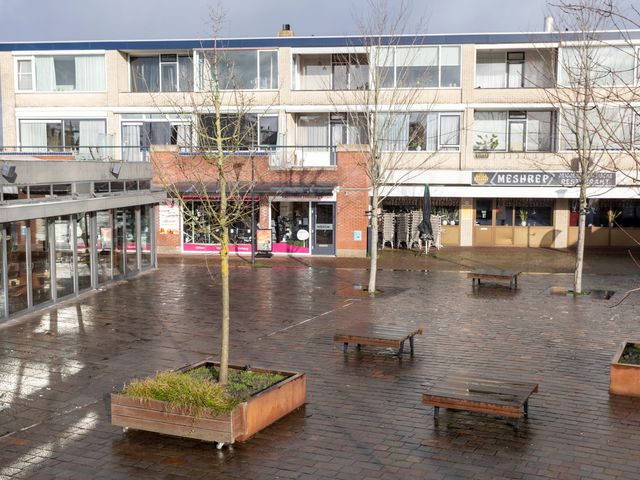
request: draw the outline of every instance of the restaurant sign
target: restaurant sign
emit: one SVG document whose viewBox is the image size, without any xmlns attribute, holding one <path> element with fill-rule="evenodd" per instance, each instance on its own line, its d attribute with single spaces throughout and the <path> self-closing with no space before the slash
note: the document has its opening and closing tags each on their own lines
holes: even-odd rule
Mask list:
<svg viewBox="0 0 640 480">
<path fill-rule="evenodd" d="M 553 186 L 574 187 L 579 185 L 579 176 L 578 172 L 569 171 L 557 172 L 472 172 L 472 185 L 501 186 Z M 588 181 L 588 186 L 616 186 L 616 180 L 615 172 L 597 172 L 590 175 Z"/>
</svg>

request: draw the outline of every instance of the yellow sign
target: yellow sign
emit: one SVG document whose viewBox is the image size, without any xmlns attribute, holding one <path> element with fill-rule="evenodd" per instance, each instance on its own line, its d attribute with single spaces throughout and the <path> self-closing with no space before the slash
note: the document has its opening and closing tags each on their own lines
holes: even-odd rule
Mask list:
<svg viewBox="0 0 640 480">
<path fill-rule="evenodd" d="M 483 172 L 477 172 L 479 173 L 475 173 L 473 179 L 473 183 L 477 184 L 482 185 L 486 184 L 489 180 L 489 178 L 487 174 Z"/>
</svg>

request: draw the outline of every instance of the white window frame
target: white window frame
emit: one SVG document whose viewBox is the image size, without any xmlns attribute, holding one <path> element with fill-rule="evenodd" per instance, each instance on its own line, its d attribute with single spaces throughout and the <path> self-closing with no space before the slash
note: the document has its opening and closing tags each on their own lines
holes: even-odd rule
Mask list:
<svg viewBox="0 0 640 480">
<path fill-rule="evenodd" d="M 474 126 L 472 129 L 472 135 L 475 130 L 475 113 L 488 112 L 506 112 L 505 127 L 505 144 L 503 148 L 492 150 L 477 150 L 473 148 L 473 152 L 486 152 L 511 153 L 515 154 L 522 153 L 552 153 L 560 150 L 558 145 L 560 132 L 560 122 L 559 115 L 554 115 L 555 110 L 551 109 L 498 110 L 485 110 L 479 109 L 474 111 Z M 551 112 L 551 121 L 556 120 L 556 125 L 550 125 L 549 132 L 551 136 L 550 141 L 550 150 L 529 150 L 528 142 L 529 132 L 529 112 Z M 520 151 L 514 151 L 510 150 L 510 143 L 511 123 L 524 123 L 523 142 L 524 150 Z M 524 118 L 510 118 L 510 112 L 524 112 Z"/>
<path fill-rule="evenodd" d="M 196 74 L 196 66 L 195 51 L 190 51 L 185 54 L 174 52 L 166 52 L 162 53 L 145 55 L 146 54 L 127 54 L 128 75 L 129 93 L 168 93 L 189 92 L 193 92 L 197 91 L 195 82 Z M 143 92 L 133 91 L 132 73 L 131 62 L 131 57 L 158 57 L 159 91 L 157 92 Z M 192 63 L 192 90 L 181 90 L 180 86 L 181 70 L 179 58 L 182 56 L 190 56 Z M 168 92 L 164 92 L 162 89 L 162 63 L 167 64 L 176 64 L 176 82 L 177 90 Z M 176 62 L 162 61 L 162 54 L 169 55 L 176 55 Z"/>
<path fill-rule="evenodd" d="M 231 48 L 229 49 L 220 49 L 222 55 L 224 52 L 243 51 L 251 51 L 255 52 L 256 70 L 256 75 L 255 82 L 256 88 L 252 89 L 239 89 L 242 91 L 253 91 L 257 90 L 264 91 L 278 91 L 280 83 L 280 69 L 279 60 L 280 52 L 278 48 L 265 49 L 243 48 Z M 277 86 L 274 88 L 260 88 L 260 52 L 276 52 L 276 64 L 278 67 L 278 74 L 276 78 Z M 203 87 L 202 77 L 204 73 L 201 69 L 200 55 L 203 59 L 203 66 L 210 68 L 209 64 L 206 61 L 206 52 L 211 51 L 211 49 L 203 49 L 193 51 L 193 60 L 194 64 L 193 68 L 194 76 L 194 90 L 199 92 L 206 91 Z M 221 89 L 221 91 L 230 91 L 234 89 Z"/>
<path fill-rule="evenodd" d="M 390 48 L 393 52 L 393 86 L 389 87 L 379 87 L 383 90 L 397 89 L 402 90 L 408 90 L 417 88 L 421 90 L 450 89 L 462 89 L 462 46 L 457 44 L 453 44 L 451 45 L 400 45 L 380 48 Z M 398 48 L 420 48 L 422 47 L 438 47 L 438 62 L 437 66 L 438 70 L 438 86 L 434 87 L 397 87 L 397 73 L 396 52 Z M 456 87 L 442 87 L 442 47 L 457 47 L 459 50 L 459 56 L 460 60 L 459 65 L 460 72 L 459 85 Z M 372 67 L 370 63 L 370 71 L 374 68 L 378 68 L 377 64 Z M 373 79 L 370 75 L 370 84 L 373 84 Z"/>
<path fill-rule="evenodd" d="M 438 120 L 437 143 L 436 152 L 460 152 L 461 142 L 462 134 L 461 136 L 462 124 L 462 114 L 455 112 L 438 112 Z M 441 132 L 441 128 L 440 124 L 442 116 L 446 116 L 450 117 L 457 116 L 458 118 L 458 145 L 441 145 L 440 142 Z"/>
<path fill-rule="evenodd" d="M 15 93 L 59 94 L 76 94 L 99 93 L 104 93 L 108 91 L 108 81 L 106 55 L 105 51 L 53 51 L 34 54 L 22 54 L 14 55 L 14 77 Z M 105 68 L 104 72 L 105 78 L 105 90 L 79 90 L 75 89 L 71 90 L 37 90 L 37 71 L 35 58 L 40 57 L 46 57 L 67 56 L 71 57 L 86 56 L 94 56 L 101 55 L 105 57 Z M 27 60 L 31 61 L 32 69 L 32 90 L 19 89 L 18 61 Z M 55 77 L 55 68 L 53 74 Z"/>
<path fill-rule="evenodd" d="M 36 80 L 35 57 L 33 56 L 15 56 L 14 59 L 14 77 L 15 91 L 19 93 L 24 92 L 32 92 L 36 91 Z M 20 77 L 19 70 L 18 66 L 20 61 L 29 61 L 31 64 L 31 76 L 32 80 L 31 89 L 20 89 Z"/>
<path fill-rule="evenodd" d="M 69 121 L 99 121 L 103 122 L 105 129 L 105 136 L 108 136 L 107 125 L 107 119 L 103 117 L 92 117 L 72 116 L 66 117 L 51 118 L 49 117 L 37 118 L 30 117 L 24 118 L 18 117 L 16 123 L 16 131 L 18 142 L 18 148 L 23 148 L 22 142 L 21 129 L 22 123 L 57 123 L 63 125 L 62 132 L 62 140 L 64 144 L 64 122 Z M 94 147 L 94 145 L 83 145 L 82 143 L 77 147 L 69 147 L 65 145 L 62 145 L 58 147 L 37 147 L 40 148 L 46 148 L 48 153 L 52 149 L 59 149 L 65 152 L 69 151 L 71 148 L 90 147 Z M 27 145 L 24 147 L 32 147 L 31 145 Z"/>
</svg>

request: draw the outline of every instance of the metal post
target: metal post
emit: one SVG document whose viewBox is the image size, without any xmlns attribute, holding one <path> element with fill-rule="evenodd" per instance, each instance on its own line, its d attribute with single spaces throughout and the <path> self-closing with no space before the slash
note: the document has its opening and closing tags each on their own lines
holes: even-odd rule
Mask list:
<svg viewBox="0 0 640 480">
<path fill-rule="evenodd" d="M 255 266 L 255 260 L 256 234 L 256 228 L 255 209 L 254 186 L 254 156 L 252 153 L 251 158 L 251 216 L 251 264 Z"/>
</svg>

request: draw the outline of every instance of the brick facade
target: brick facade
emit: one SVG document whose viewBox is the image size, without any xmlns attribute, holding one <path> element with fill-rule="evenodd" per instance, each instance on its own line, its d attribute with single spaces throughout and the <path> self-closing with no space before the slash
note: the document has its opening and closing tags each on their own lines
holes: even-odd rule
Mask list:
<svg viewBox="0 0 640 480">
<path fill-rule="evenodd" d="M 335 192 L 336 223 L 335 228 L 336 256 L 365 256 L 367 248 L 367 232 L 369 204 L 369 181 L 363 170 L 359 152 L 344 150 L 337 152 L 337 165 L 330 167 L 277 169 L 269 166 L 269 157 L 265 155 L 254 156 L 254 185 L 257 190 L 267 187 L 272 188 L 272 193 L 260 193 L 258 225 L 264 227 L 269 224 L 269 208 L 270 196 L 284 196 L 295 200 L 296 196 L 285 193 L 289 188 L 312 187 L 324 187 Z M 217 179 L 213 166 L 207 166 L 205 160 L 196 156 L 184 156 L 172 151 L 158 150 L 152 152 L 152 160 L 154 168 L 153 184 L 167 186 L 176 184 L 191 185 L 196 182 L 215 183 Z M 240 156 L 235 160 L 228 160 L 227 178 L 235 182 L 251 183 L 251 158 L 246 156 Z M 157 235 L 159 253 L 175 253 L 180 251 L 180 235 L 163 234 L 158 228 Z M 158 217 L 155 225 L 160 224 Z M 305 193 L 303 198 L 310 198 Z"/>
</svg>

